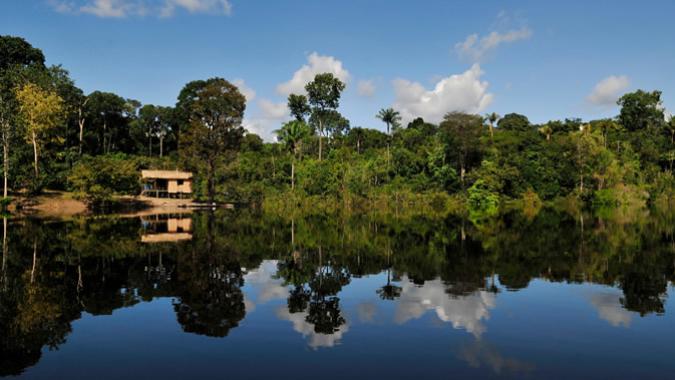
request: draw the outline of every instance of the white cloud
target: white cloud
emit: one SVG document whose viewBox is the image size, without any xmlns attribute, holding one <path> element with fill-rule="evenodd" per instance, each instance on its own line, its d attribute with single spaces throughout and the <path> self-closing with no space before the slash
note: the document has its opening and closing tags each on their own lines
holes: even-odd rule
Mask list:
<svg viewBox="0 0 675 380">
<path fill-rule="evenodd" d="M 280 307 L 276 313 L 277 318 L 281 320 L 291 321 L 294 330 L 302 335 L 307 340 L 309 347 L 315 350 L 321 347 L 329 348 L 339 344 L 344 335 L 349 331 L 349 327 L 348 322 L 342 325 L 332 334 L 324 334 L 315 331 L 315 326 L 306 321 L 309 312 L 305 311 L 296 313 L 290 313 L 287 307 Z"/>
<path fill-rule="evenodd" d="M 478 64 L 474 64 L 471 68 L 463 73 L 450 76 L 442 79 L 436 83 L 433 89 L 427 91 L 421 83 L 400 79 L 394 80 L 395 101 L 393 107 L 400 112 L 404 122 L 409 121 L 417 117 L 421 117 L 430 122 L 435 123 L 440 122 L 445 114 L 452 111 L 459 111 L 471 113 L 480 113 L 491 103 L 493 96 L 488 90 L 489 82 L 479 80 L 483 72 Z"/>
<path fill-rule="evenodd" d="M 483 37 L 479 38 L 478 34 L 471 34 L 462 42 L 456 44 L 455 49 L 460 56 L 468 59 L 474 62 L 479 62 L 491 51 L 495 49 L 500 45 L 506 43 L 510 43 L 530 38 L 532 35 L 532 30 L 525 26 L 519 29 L 516 29 L 501 33 L 494 31 Z"/>
<path fill-rule="evenodd" d="M 486 329 L 482 321 L 489 318 L 490 310 L 494 308 L 496 303 L 496 298 L 494 294 L 486 291 L 478 291 L 465 296 L 452 296 L 447 293 L 447 286 L 439 279 L 425 282 L 424 286 L 418 286 L 404 276 L 401 282 L 402 289 L 395 313 L 395 322 L 399 324 L 422 317 L 428 311 L 434 311 L 436 315 L 441 321 L 451 323 L 455 329 L 464 329 L 478 338 Z"/>
<path fill-rule="evenodd" d="M 376 88 L 375 84 L 373 80 L 360 80 L 357 85 L 357 91 L 360 96 L 366 97 L 370 97 L 374 96 L 376 89 Z"/>
<path fill-rule="evenodd" d="M 165 4 L 161 10 L 160 17 L 168 17 L 172 16 L 177 8 L 181 8 L 186 10 L 190 13 L 211 13 L 229 15 L 231 14 L 232 8 L 229 0 L 165 0 Z"/>
<path fill-rule="evenodd" d="M 350 74 L 343 66 L 342 62 L 334 57 L 330 56 L 323 56 L 313 51 L 308 57 L 308 63 L 304 65 L 294 73 L 292 77 L 289 81 L 279 84 L 276 90 L 281 95 L 286 96 L 292 93 L 301 94 L 305 94 L 305 86 L 308 82 L 312 81 L 317 74 L 326 73 L 331 73 L 336 77 L 346 83 L 350 78 Z"/>
<path fill-rule="evenodd" d="M 89 14 L 103 18 L 122 18 L 132 16 L 136 16 L 140 17 L 148 15 L 152 15 L 158 17 L 170 17 L 174 15 L 176 11 L 180 9 L 192 13 L 206 13 L 230 15 L 232 7 L 229 0 L 77 0 L 49 0 L 48 3 L 55 11 L 62 13 L 80 13 Z"/>
<path fill-rule="evenodd" d="M 617 100 L 622 93 L 624 91 L 628 88 L 630 81 L 628 77 L 624 75 L 620 76 L 614 76 L 612 75 L 602 80 L 596 84 L 592 92 L 587 97 L 587 101 L 593 105 L 604 106 L 608 106 L 615 105 Z"/>
<path fill-rule="evenodd" d="M 590 302 L 596 309 L 600 318 L 608 322 L 615 327 L 623 326 L 624 327 L 629 327 L 632 320 L 633 314 L 622 306 L 620 302 L 620 295 L 612 293 L 601 292 L 590 295 L 589 300 Z"/>
<path fill-rule="evenodd" d="M 245 97 L 247 102 L 249 103 L 255 99 L 256 97 L 256 93 L 252 88 L 248 87 L 243 79 L 235 79 L 232 83 L 236 86 L 237 86 L 239 90 Z"/>
<path fill-rule="evenodd" d="M 244 128 L 250 132 L 258 134 L 264 141 L 275 141 L 275 136 L 273 131 L 279 129 L 282 123 L 290 118 L 290 113 L 285 102 L 281 102 L 277 103 L 264 98 L 257 101 L 257 107 L 259 111 L 253 117 L 247 118 L 243 121 Z"/>
</svg>

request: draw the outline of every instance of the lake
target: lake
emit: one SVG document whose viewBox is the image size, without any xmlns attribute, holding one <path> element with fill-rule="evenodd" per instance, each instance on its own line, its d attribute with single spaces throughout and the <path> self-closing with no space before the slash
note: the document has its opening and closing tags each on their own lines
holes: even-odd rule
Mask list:
<svg viewBox="0 0 675 380">
<path fill-rule="evenodd" d="M 546 209 L 533 216 L 513 211 L 495 219 L 470 221 L 457 217 L 435 219 L 413 216 L 290 217 L 265 215 L 246 210 L 122 217 L 100 216 L 63 221 L 32 218 L 4 219 L 2 270 L 0 286 L 0 375 L 34 379 L 261 378 L 575 378 L 673 378 L 675 371 L 675 330 L 673 294 L 675 248 L 673 215 L 646 211 L 597 217 Z"/>
</svg>

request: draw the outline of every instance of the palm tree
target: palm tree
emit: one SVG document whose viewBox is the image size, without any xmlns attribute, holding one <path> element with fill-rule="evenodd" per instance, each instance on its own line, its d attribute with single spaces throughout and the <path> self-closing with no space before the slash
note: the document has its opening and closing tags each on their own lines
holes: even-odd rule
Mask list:
<svg viewBox="0 0 675 380">
<path fill-rule="evenodd" d="M 394 128 L 398 127 L 401 119 L 400 113 L 392 108 L 383 108 L 377 113 L 376 117 L 383 121 L 386 125 L 387 131 L 387 135 L 389 136 L 387 146 L 387 159 L 389 162 L 390 152 L 389 154 L 390 146 L 390 127 Z"/>
<path fill-rule="evenodd" d="M 491 140 L 491 142 L 493 142 L 494 134 L 494 125 L 500 118 L 500 117 L 497 113 L 493 112 L 486 115 L 485 118 L 488 121 Z"/>
<path fill-rule="evenodd" d="M 550 125 L 546 124 L 545 125 L 539 128 L 538 131 L 544 135 L 545 135 L 546 139 L 546 141 L 550 141 L 551 137 L 553 131 Z"/>
<path fill-rule="evenodd" d="M 400 113 L 392 108 L 388 108 L 380 110 L 376 117 L 383 121 L 386 125 L 387 129 L 387 134 L 390 135 L 390 127 L 393 128 L 398 127 L 399 123 L 401 119 Z"/>
<path fill-rule="evenodd" d="M 294 189 L 295 181 L 295 162 L 301 150 L 302 141 L 310 135 L 310 129 L 304 121 L 293 120 L 284 124 L 281 129 L 276 131 L 278 141 L 284 144 L 293 156 L 291 168 L 291 188 Z"/>
</svg>

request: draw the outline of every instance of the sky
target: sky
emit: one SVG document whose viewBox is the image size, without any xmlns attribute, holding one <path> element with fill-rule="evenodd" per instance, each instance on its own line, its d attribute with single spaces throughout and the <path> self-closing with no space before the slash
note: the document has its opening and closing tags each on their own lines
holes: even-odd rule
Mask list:
<svg viewBox="0 0 675 380">
<path fill-rule="evenodd" d="M 621 94 L 638 89 L 663 91 L 664 108 L 675 111 L 675 22 L 675 1 L 665 0 L 525 1 L 371 0 L 0 0 L 0 34 L 20 36 L 44 51 L 48 64 L 61 64 L 84 91 L 108 91 L 149 104 L 174 105 L 180 89 L 189 81 L 219 76 L 236 84 L 248 99 L 244 126 L 271 142 L 275 131 L 289 117 L 285 102 L 288 93 L 303 93 L 305 83 L 321 72 L 330 72 L 347 83 L 339 109 L 355 126 L 383 129 L 384 125 L 375 116 L 380 108 L 393 107 L 408 121 L 418 116 L 435 123 L 448 111 L 480 113 L 522 113 L 536 123 L 574 117 L 589 119 L 616 116 L 616 100 Z"/>
</svg>

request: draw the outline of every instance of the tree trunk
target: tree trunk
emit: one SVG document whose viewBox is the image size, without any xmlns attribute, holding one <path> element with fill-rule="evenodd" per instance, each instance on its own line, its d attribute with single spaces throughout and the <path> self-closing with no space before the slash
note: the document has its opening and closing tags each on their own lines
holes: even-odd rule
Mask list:
<svg viewBox="0 0 675 380">
<path fill-rule="evenodd" d="M 84 119 L 80 117 L 78 121 L 79 129 L 79 142 L 78 155 L 80 156 L 82 155 L 83 145 L 83 133 L 85 120 Z"/>
<path fill-rule="evenodd" d="M 104 118 L 103 130 L 103 134 L 102 139 L 103 137 L 102 146 L 102 151 L 105 155 L 106 151 L 106 146 L 107 148 L 106 141 L 107 127 L 107 123 L 105 120 L 105 116 Z"/>
<path fill-rule="evenodd" d="M 490 122 L 489 125 L 489 129 L 491 141 L 491 143 L 494 143 L 494 132 L 493 122 Z"/>
<path fill-rule="evenodd" d="M 149 138 L 148 147 L 148 152 L 149 152 L 148 156 L 151 157 L 152 157 L 152 137 L 150 134 Z"/>
<path fill-rule="evenodd" d="M 162 158 L 163 156 L 163 141 L 164 137 L 162 136 L 160 136 L 159 140 L 160 146 L 159 157 Z"/>
<path fill-rule="evenodd" d="M 357 154 L 360 154 L 360 137 L 358 137 L 357 140 Z"/>
<path fill-rule="evenodd" d="M 4 180 L 3 195 L 4 198 L 7 198 L 8 194 L 8 185 L 9 163 L 9 142 L 7 141 L 3 141 L 3 174 Z M 4 137 L 3 140 L 5 140 Z"/>
<path fill-rule="evenodd" d="M 37 180 L 39 177 L 38 161 L 39 159 L 38 151 L 37 138 L 35 131 L 33 131 L 32 134 L 32 142 L 34 153 L 34 167 L 35 179 Z"/>
<path fill-rule="evenodd" d="M 322 159 L 322 142 L 323 126 L 323 122 L 320 118 L 319 123 L 319 161 L 323 160 Z"/>
</svg>

